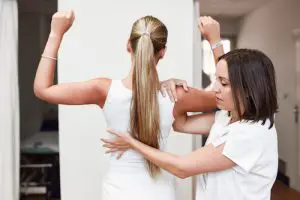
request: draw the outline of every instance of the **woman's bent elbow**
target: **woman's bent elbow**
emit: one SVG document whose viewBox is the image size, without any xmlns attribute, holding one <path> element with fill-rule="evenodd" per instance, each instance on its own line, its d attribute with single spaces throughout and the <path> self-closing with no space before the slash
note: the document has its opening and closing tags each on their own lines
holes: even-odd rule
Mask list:
<svg viewBox="0 0 300 200">
<path fill-rule="evenodd" d="M 190 177 L 190 174 L 184 166 L 182 165 L 183 166 L 179 166 L 175 174 L 175 176 L 176 176 L 181 179 L 184 179 Z"/>
<path fill-rule="evenodd" d="M 44 93 L 42 89 L 35 87 L 34 86 L 33 92 L 34 90 L 34 95 L 38 98 L 42 100 L 45 100 L 44 95 Z"/>
<path fill-rule="evenodd" d="M 182 179 L 185 179 L 189 177 L 188 173 L 184 171 L 181 171 L 175 174 L 178 178 Z"/>
</svg>

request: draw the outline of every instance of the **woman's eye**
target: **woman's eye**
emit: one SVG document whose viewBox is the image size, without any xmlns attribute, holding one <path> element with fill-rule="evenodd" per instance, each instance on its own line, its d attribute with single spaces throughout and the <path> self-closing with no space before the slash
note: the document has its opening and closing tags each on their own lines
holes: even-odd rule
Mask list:
<svg viewBox="0 0 300 200">
<path fill-rule="evenodd" d="M 226 86 L 227 84 L 228 83 L 221 82 L 222 87 L 223 86 Z"/>
</svg>

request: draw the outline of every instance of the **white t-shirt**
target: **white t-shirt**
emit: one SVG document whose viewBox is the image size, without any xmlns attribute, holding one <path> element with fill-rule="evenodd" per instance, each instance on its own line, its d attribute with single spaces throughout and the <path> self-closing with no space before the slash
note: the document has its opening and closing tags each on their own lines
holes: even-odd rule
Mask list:
<svg viewBox="0 0 300 200">
<path fill-rule="evenodd" d="M 224 143 L 223 155 L 232 160 L 236 165 L 235 167 L 221 171 L 202 174 L 198 176 L 197 189 L 197 200 L 270 200 L 271 196 L 271 189 L 276 178 L 278 166 L 277 131 L 274 124 L 270 130 L 269 127 L 270 123 L 268 119 L 263 126 L 261 121 L 254 123 L 252 122 L 240 121 L 229 124 L 230 118 L 227 111 L 217 111 L 215 117 L 215 121 L 210 132 L 206 145 L 211 144 L 216 147 Z"/>
</svg>

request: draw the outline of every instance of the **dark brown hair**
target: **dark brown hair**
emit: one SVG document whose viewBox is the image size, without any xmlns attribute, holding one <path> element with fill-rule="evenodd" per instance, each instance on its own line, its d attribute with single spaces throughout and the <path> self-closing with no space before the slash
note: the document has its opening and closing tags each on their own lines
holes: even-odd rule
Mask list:
<svg viewBox="0 0 300 200">
<path fill-rule="evenodd" d="M 263 53 L 257 50 L 247 49 L 236 49 L 220 57 L 218 60 L 224 60 L 227 62 L 229 79 L 231 85 L 234 103 L 240 120 L 247 120 L 255 122 L 262 120 L 264 125 L 268 118 L 270 121 L 270 129 L 274 123 L 274 115 L 278 109 L 275 70 L 272 61 Z M 244 112 L 241 111 L 241 105 L 243 106 Z"/>
</svg>

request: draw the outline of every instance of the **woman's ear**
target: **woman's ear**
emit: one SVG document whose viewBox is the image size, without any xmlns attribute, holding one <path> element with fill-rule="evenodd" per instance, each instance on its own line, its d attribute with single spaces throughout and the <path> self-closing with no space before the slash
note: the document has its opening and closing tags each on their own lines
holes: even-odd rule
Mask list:
<svg viewBox="0 0 300 200">
<path fill-rule="evenodd" d="M 131 45 L 130 40 L 128 40 L 127 45 L 127 49 L 128 53 L 132 53 L 133 52 L 132 49 Z"/>
<path fill-rule="evenodd" d="M 162 49 L 159 51 L 158 57 L 159 55 L 158 59 L 162 59 L 164 56 L 166 52 L 166 47 Z"/>
</svg>

